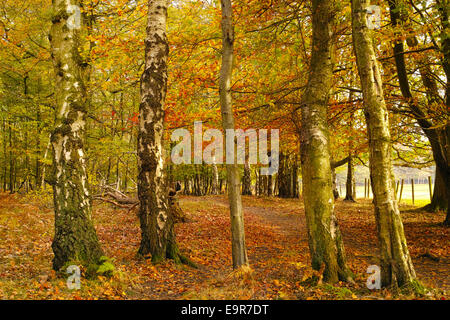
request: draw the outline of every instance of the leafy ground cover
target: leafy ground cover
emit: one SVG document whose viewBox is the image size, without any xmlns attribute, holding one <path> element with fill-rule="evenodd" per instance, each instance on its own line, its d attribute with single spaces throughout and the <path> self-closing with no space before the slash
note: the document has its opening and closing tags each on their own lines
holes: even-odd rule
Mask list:
<svg viewBox="0 0 450 320">
<path fill-rule="evenodd" d="M 418 297 L 401 291 L 396 292 L 387 290 L 371 291 L 366 288 L 367 267 L 376 263 L 377 243 L 372 205 L 369 200 L 360 200 L 356 203 L 350 203 L 339 200 L 336 204 L 336 212 L 344 239 L 349 266 L 355 274 L 355 283 L 320 284 L 312 287 L 307 281 L 312 275 L 321 276 L 311 270 L 304 213 L 301 201 L 294 199 L 243 197 L 245 216 L 246 237 L 250 267 L 232 273 L 228 204 L 225 196 L 181 197 L 180 204 L 189 219 L 187 223 L 177 224 L 176 231 L 181 251 L 198 265 L 198 269 L 176 265 L 170 261 L 156 265 L 135 256 L 139 244 L 140 234 L 138 222 L 135 212 L 114 208 L 110 204 L 95 203 L 93 214 L 98 235 L 106 255 L 113 261 L 115 268 L 112 276 L 88 280 L 83 278 L 80 290 L 68 290 L 65 278 L 55 274 L 51 269 L 52 249 L 53 213 L 49 199 L 45 197 L 0 194 L 0 299 L 412 299 L 447 299 L 450 291 L 450 251 L 449 246 L 450 230 L 439 225 L 445 214 L 421 212 L 410 206 L 402 206 L 402 215 L 409 247 L 419 279 L 431 292 Z"/>
</svg>

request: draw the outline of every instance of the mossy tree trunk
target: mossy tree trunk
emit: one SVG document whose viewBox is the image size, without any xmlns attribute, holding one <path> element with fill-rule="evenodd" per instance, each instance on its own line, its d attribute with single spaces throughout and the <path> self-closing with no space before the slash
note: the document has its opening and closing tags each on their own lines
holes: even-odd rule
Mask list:
<svg viewBox="0 0 450 320">
<path fill-rule="evenodd" d="M 163 142 L 164 132 L 164 119 L 165 101 L 167 89 L 167 61 L 169 49 L 166 31 L 166 25 L 168 4 L 168 0 L 149 0 L 148 5 L 148 18 L 145 43 L 145 68 L 141 78 L 141 96 L 139 120 L 139 128 L 137 150 L 139 160 L 138 167 L 138 180 L 139 216 L 141 232 L 141 241 L 138 253 L 142 256 L 151 255 L 152 262 L 156 263 L 168 258 L 174 259 L 178 263 L 182 257 L 179 253 L 175 238 L 174 227 L 174 220 L 169 211 L 168 202 L 168 190 L 164 165 L 165 161 L 165 154 Z"/>
<path fill-rule="evenodd" d="M 233 62 L 234 30 L 232 16 L 232 7 L 231 0 L 221 0 L 222 22 L 221 21 L 222 33 L 222 62 L 219 81 L 219 90 L 223 129 L 235 129 L 234 118 L 232 106 L 231 85 Z M 248 260 L 245 239 L 244 222 L 241 196 L 239 167 L 235 160 L 234 164 L 226 164 L 227 178 L 228 196 L 230 207 L 232 247 L 232 256 L 233 268 L 237 268 L 244 265 L 248 264 Z"/>
<path fill-rule="evenodd" d="M 405 238 L 403 226 L 394 191 L 394 183 L 391 159 L 391 139 L 389 129 L 389 118 L 383 94 L 382 81 L 378 64 L 372 42 L 371 33 L 367 26 L 366 9 L 369 4 L 369 0 L 352 0 L 352 22 L 354 49 L 357 57 L 357 62 L 364 101 L 364 110 L 368 129 L 369 141 L 370 170 L 371 184 L 374 196 L 375 213 L 380 249 L 381 281 L 383 286 L 399 286 L 408 285 L 415 280 L 416 276 Z"/>
<path fill-rule="evenodd" d="M 49 37 L 52 51 L 52 57 L 56 75 L 56 82 L 55 91 L 58 110 L 56 126 L 51 135 L 51 143 L 53 150 L 53 175 L 50 179 L 52 183 L 55 213 L 55 233 L 52 246 L 54 252 L 53 269 L 58 270 L 69 263 L 87 266 L 98 263 L 102 252 L 91 217 L 92 210 L 86 171 L 83 138 L 85 132 L 87 97 L 86 90 L 87 64 L 80 55 L 83 46 L 82 41 L 84 33 L 83 18 L 68 23 L 69 18 L 75 14 L 74 8 L 79 8 L 81 2 L 73 0 L 53 0 L 53 10 L 52 25 Z"/>
<path fill-rule="evenodd" d="M 347 267 L 342 239 L 334 210 L 334 199 L 332 185 L 332 173 L 330 160 L 329 137 L 327 122 L 328 101 L 332 83 L 332 25 L 334 18 L 334 8 L 333 1 L 327 0 L 312 0 L 312 22 L 313 30 L 312 49 L 309 78 L 303 98 L 303 104 L 301 110 L 302 119 L 301 140 L 301 158 L 303 177 L 303 191 L 310 250 L 313 269 L 318 270 L 324 265 L 323 280 L 332 283 L 341 280 L 350 280 L 350 273 Z"/>
</svg>

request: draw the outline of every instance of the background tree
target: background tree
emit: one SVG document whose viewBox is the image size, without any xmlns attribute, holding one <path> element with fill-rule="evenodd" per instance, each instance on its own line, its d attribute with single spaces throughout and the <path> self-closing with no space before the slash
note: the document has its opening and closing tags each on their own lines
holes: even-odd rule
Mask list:
<svg viewBox="0 0 450 320">
<path fill-rule="evenodd" d="M 403 1 L 395 0 L 388 0 L 390 17 L 394 30 L 395 43 L 393 50 L 397 76 L 401 93 L 408 107 L 408 113 L 415 119 L 429 141 L 436 166 L 436 171 L 434 195 L 428 209 L 436 211 L 441 209 L 448 212 L 445 222 L 450 224 L 449 206 L 450 198 L 450 182 L 449 145 L 450 127 L 445 116 L 445 109 L 449 110 L 450 82 L 450 41 L 447 37 L 450 33 L 449 12 L 450 4 L 446 1 L 437 1 L 434 15 L 441 23 L 440 28 L 442 33 L 440 47 L 435 40 L 428 44 L 426 39 L 420 46 L 419 41 L 411 27 L 406 21 L 411 12 Z M 438 50 L 441 54 L 441 58 L 437 59 L 429 55 L 418 56 L 413 62 L 420 74 L 421 82 L 426 92 L 426 99 L 420 99 L 412 92 L 409 78 L 415 78 L 413 73 L 408 78 L 407 64 L 405 58 L 405 49 L 403 31 L 408 28 L 409 35 L 406 40 L 411 50 L 418 50 L 425 45 L 434 45 L 434 47 L 428 47 L 427 51 L 431 49 Z M 447 81 L 443 88 L 439 89 L 431 64 L 434 59 L 441 67 Z M 417 6 L 413 8 L 423 17 L 422 10 L 426 12 L 427 8 L 421 9 Z M 439 91 L 445 92 L 444 99 L 439 95 Z"/>
</svg>

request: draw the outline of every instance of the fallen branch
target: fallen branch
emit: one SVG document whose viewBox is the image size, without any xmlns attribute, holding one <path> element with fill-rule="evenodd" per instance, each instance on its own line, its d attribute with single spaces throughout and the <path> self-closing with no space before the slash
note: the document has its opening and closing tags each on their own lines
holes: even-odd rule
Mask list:
<svg viewBox="0 0 450 320">
<path fill-rule="evenodd" d="M 134 209 L 139 206 L 139 199 L 132 197 L 130 197 L 118 190 L 110 186 L 106 185 L 101 187 L 104 191 L 102 194 L 96 195 L 92 199 L 110 203 L 119 208 L 128 209 L 128 213 Z M 168 198 L 169 208 L 170 212 L 174 218 L 175 223 L 182 222 L 187 222 L 188 220 L 186 216 L 180 206 L 178 202 L 177 194 L 181 190 L 181 186 L 177 184 L 175 189 L 170 188 L 168 194 Z"/>
<path fill-rule="evenodd" d="M 118 207 L 126 209 L 128 209 L 131 207 L 128 205 L 122 204 L 117 202 L 104 197 L 102 197 L 96 196 L 92 198 L 95 200 L 97 200 L 105 202 L 110 203 Z"/>
</svg>

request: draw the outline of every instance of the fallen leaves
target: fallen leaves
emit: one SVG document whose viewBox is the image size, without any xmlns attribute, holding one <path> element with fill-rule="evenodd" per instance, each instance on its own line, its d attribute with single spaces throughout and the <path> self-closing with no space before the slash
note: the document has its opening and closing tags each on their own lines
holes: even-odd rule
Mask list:
<svg viewBox="0 0 450 320">
<path fill-rule="evenodd" d="M 98 235 L 106 255 L 113 259 L 116 271 L 113 277 L 100 277 L 95 280 L 82 279 L 80 290 L 68 291 L 65 279 L 58 278 L 51 268 L 52 251 L 50 246 L 53 227 L 53 213 L 47 207 L 32 199 L 21 199 L 16 196 L 0 195 L 0 299 L 243 299 L 387 299 L 398 298 L 386 290 L 370 291 L 364 286 L 367 278 L 366 270 L 376 255 L 377 242 L 372 207 L 368 201 L 352 204 L 337 201 L 336 210 L 346 249 L 349 266 L 355 274 L 355 284 L 339 283 L 334 285 L 322 284 L 312 287 L 302 282 L 314 276 L 320 279 L 323 272 L 311 270 L 306 229 L 302 205 L 297 199 L 243 197 L 247 246 L 251 268 L 232 272 L 229 215 L 226 196 L 182 197 L 180 203 L 191 222 L 176 225 L 177 240 L 181 251 L 199 266 L 199 270 L 177 265 L 170 260 L 155 266 L 148 260 L 138 260 L 135 255 L 139 244 L 139 225 L 135 215 L 124 210 L 113 209 L 107 204 L 95 205 L 93 214 Z M 409 247 L 419 277 L 426 286 L 442 290 L 437 299 L 446 299 L 450 284 L 447 276 L 449 271 L 449 230 L 435 224 L 443 218 L 439 215 L 426 213 L 418 214 L 407 213 L 402 215 Z M 440 257 L 438 261 L 426 257 L 427 252 L 432 257 Z"/>
</svg>

